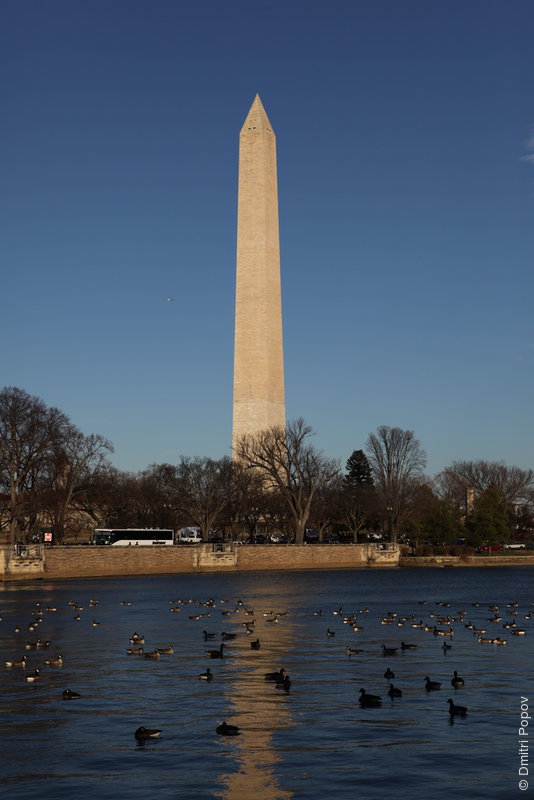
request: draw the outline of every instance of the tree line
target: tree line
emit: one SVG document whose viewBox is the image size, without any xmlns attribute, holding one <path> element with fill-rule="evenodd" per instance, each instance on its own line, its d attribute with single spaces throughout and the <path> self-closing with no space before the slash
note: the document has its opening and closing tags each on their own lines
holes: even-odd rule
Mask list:
<svg viewBox="0 0 534 800">
<path fill-rule="evenodd" d="M 111 465 L 112 444 L 99 434 L 84 435 L 65 414 L 14 386 L 0 391 L 0 531 L 8 542 L 28 541 L 40 530 L 51 529 L 58 544 L 94 527 L 166 527 L 199 526 L 205 540 L 213 530 L 253 541 L 259 530 L 284 532 L 292 542 L 303 543 L 307 529 L 315 529 L 320 540 L 336 539 L 355 542 L 379 534 L 393 542 L 409 539 L 414 546 L 427 541 L 440 546 L 462 541 L 474 547 L 534 534 L 534 472 L 498 462 L 457 461 L 432 478 L 425 475 L 426 455 L 413 432 L 383 425 L 369 435 L 363 447 L 352 452 L 343 468 L 340 462 L 329 458 L 311 444 L 312 429 L 302 418 L 242 439 L 237 445 L 233 458 L 181 457 L 177 464 L 155 464 L 138 473 L 121 472 Z"/>
</svg>

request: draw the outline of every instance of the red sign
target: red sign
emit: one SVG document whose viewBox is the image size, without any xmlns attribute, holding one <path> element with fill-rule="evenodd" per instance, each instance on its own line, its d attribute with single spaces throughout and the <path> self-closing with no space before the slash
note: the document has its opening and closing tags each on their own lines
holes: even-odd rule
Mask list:
<svg viewBox="0 0 534 800">
<path fill-rule="evenodd" d="M 52 532 L 45 532 L 44 535 L 44 542 L 52 542 L 53 535 Z"/>
</svg>

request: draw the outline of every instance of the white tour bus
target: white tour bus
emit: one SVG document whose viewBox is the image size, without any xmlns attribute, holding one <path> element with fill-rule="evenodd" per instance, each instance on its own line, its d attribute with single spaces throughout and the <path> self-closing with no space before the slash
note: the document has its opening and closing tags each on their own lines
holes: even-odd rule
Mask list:
<svg viewBox="0 0 534 800">
<path fill-rule="evenodd" d="M 106 545 L 119 546 L 149 546 L 174 545 L 174 531 L 169 529 L 130 529 L 98 529 L 94 530 L 91 538 L 91 544 L 98 546 Z"/>
</svg>

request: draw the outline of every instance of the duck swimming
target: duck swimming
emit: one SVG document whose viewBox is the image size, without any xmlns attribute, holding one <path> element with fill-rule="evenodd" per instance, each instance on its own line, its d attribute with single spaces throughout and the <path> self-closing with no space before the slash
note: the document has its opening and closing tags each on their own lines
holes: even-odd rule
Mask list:
<svg viewBox="0 0 534 800">
<path fill-rule="evenodd" d="M 65 699 L 72 699 L 79 698 L 81 695 L 77 692 L 71 690 L 67 688 L 63 691 L 62 696 Z"/>
</svg>

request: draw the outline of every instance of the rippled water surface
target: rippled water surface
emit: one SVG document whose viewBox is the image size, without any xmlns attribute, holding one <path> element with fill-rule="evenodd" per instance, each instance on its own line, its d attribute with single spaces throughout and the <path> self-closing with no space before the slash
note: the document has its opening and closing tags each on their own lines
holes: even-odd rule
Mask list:
<svg viewBox="0 0 534 800">
<path fill-rule="evenodd" d="M 534 647 L 532 571 L 520 568 L 314 571 L 145 577 L 0 585 L 1 683 L 3 726 L 0 782 L 9 798 L 139 798 L 149 793 L 160 798 L 225 798 L 232 800 L 303 798 L 377 800 L 425 798 L 508 798 L 534 793 L 534 787 L 519 790 L 519 727 L 521 696 L 531 698 Z M 126 654 L 133 631 L 145 635 L 145 651 L 171 646 L 174 652 L 153 660 Z M 282 667 L 291 675 L 289 692 L 264 679 L 264 674 Z M 140 725 L 162 729 L 160 738 L 139 744 L 133 734 Z M 438 636 L 413 624 L 448 629 L 435 615 L 453 617 L 453 636 Z M 360 688 L 382 697 L 381 708 L 362 708 L 358 702 Z M 223 659 L 208 659 L 207 651 L 219 646 L 222 632 L 237 634 L 227 641 Z M 467 624 L 486 629 L 485 637 L 507 639 L 504 647 L 480 642 Z M 242 729 L 238 737 L 220 737 L 214 729 L 224 720 Z M 403 691 L 402 697 L 391 701 L 384 673 L 388 667 L 396 673 L 392 683 Z M 467 717 L 450 719 L 447 699 L 468 707 Z M 3 667 L 3 662 L 27 655 L 27 667 Z M 465 686 L 455 690 L 450 684 L 454 669 L 465 679 Z M 443 684 L 438 691 L 425 691 L 425 675 Z M 26 649 L 26 642 L 51 641 L 47 649 Z M 78 699 L 64 700 L 61 694 L 66 687 L 81 693 Z M 354 631 L 343 616 L 356 613 L 359 631 Z M 215 677 L 210 683 L 197 678 L 209 666 Z M 526 630 L 525 636 L 513 635 L 505 622 Z M 40 610 L 43 619 L 32 632 L 27 628 Z M 383 655 L 382 645 L 399 648 L 392 656 Z M 44 664 L 61 653 L 61 667 Z M 24 679 L 37 668 L 41 670 L 35 683 Z M 247 633 L 244 624 L 254 620 L 254 634 Z M 348 657 L 347 644 L 363 652 Z M 416 649 L 401 650 L 401 642 L 416 644 Z M 262 642 L 259 651 L 249 646 L 256 637 Z M 216 635 L 205 642 L 203 630 Z"/>
</svg>

